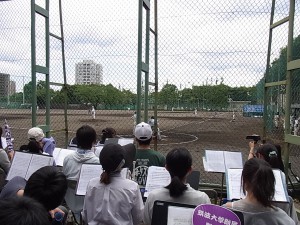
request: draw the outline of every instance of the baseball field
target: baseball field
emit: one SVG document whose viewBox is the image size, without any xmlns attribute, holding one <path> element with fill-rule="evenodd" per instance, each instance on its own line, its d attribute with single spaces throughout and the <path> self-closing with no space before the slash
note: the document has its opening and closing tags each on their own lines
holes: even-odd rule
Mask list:
<svg viewBox="0 0 300 225">
<path fill-rule="evenodd" d="M 235 112 L 235 121 L 232 121 L 232 112 L 216 112 L 198 111 L 196 115 L 193 111 L 158 111 L 158 121 L 161 132 L 162 140 L 158 141 L 158 146 L 157 150 L 165 154 L 174 147 L 185 147 L 190 150 L 193 156 L 193 168 L 200 171 L 200 181 L 203 183 L 221 184 L 221 174 L 205 172 L 202 159 L 206 150 L 242 151 L 243 161 L 247 160 L 248 152 L 248 141 L 245 137 L 252 134 L 262 134 L 263 118 L 243 117 L 242 113 Z M 96 129 L 97 134 L 101 135 L 101 130 L 107 127 L 114 127 L 118 135 L 124 137 L 133 137 L 133 117 L 134 111 L 130 110 L 96 110 L 96 120 L 85 110 L 68 110 L 68 139 L 74 137 L 76 130 L 82 125 L 86 124 L 90 125 Z M 11 128 L 11 132 L 14 139 L 14 145 L 16 150 L 20 145 L 27 143 L 27 132 L 31 125 L 31 113 L 30 109 L 11 110 L 7 109 L 1 109 L 0 118 L 1 121 L 7 120 Z M 52 136 L 56 139 L 58 147 L 64 147 L 65 139 L 65 132 L 56 130 L 62 130 L 65 124 L 63 110 L 51 109 L 51 129 L 57 132 L 52 132 Z M 297 149 L 291 152 L 290 160 L 292 163 L 294 172 L 300 175 L 296 164 L 298 156 Z M 37 119 L 39 125 L 45 124 L 45 110 L 38 110 Z M 149 111 L 149 117 L 154 113 Z M 275 141 L 280 143 L 280 139 Z"/>
</svg>

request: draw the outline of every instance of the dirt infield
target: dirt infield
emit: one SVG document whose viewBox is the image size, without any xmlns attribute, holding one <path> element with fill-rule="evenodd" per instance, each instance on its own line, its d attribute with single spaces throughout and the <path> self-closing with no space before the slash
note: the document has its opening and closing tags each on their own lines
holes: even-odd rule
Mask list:
<svg viewBox="0 0 300 225">
<path fill-rule="evenodd" d="M 248 155 L 248 141 L 245 139 L 246 135 L 257 133 L 261 135 L 263 124 L 262 118 L 243 117 L 241 113 L 236 113 L 235 122 L 232 122 L 232 112 L 199 112 L 195 116 L 192 111 L 180 112 L 162 111 L 158 113 L 158 121 L 162 136 L 162 140 L 158 142 L 158 150 L 165 154 L 171 149 L 175 147 L 185 147 L 191 151 L 193 156 L 195 170 L 200 170 L 201 174 L 201 182 L 208 183 L 221 184 L 221 174 L 211 173 L 204 172 L 202 157 L 205 149 L 216 150 L 241 151 L 243 155 L 243 160 L 246 160 Z M 84 110 L 68 110 L 69 139 L 74 136 L 76 131 L 81 125 L 86 124 L 93 126 L 96 130 L 98 134 L 106 127 L 110 126 L 117 130 L 118 135 L 125 137 L 133 137 L 133 118 L 132 120 L 133 111 L 117 110 L 104 111 L 97 110 L 95 120 Z M 27 143 L 26 133 L 31 126 L 31 111 L 27 109 L 15 110 L 1 109 L 0 120 L 7 119 L 11 127 L 11 131 L 14 138 L 15 148 Z M 51 110 L 51 130 L 60 130 L 64 128 L 64 117 L 63 110 Z M 297 162 L 299 157 L 299 151 L 296 149 L 291 151 L 290 160 L 292 163 L 295 174 L 300 174 Z M 57 147 L 64 147 L 65 139 L 65 133 L 60 131 L 52 133 L 57 142 Z M 45 124 L 45 112 L 39 109 L 37 119 L 39 125 Z M 149 116 L 153 115 L 153 112 L 149 112 Z"/>
</svg>

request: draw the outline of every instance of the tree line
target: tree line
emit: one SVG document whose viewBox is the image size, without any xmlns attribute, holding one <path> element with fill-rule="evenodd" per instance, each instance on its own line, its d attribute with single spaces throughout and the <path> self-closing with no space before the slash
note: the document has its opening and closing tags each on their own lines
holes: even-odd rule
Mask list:
<svg viewBox="0 0 300 225">
<path fill-rule="evenodd" d="M 231 87 L 221 83 L 217 85 L 212 85 L 192 86 L 192 88 L 186 88 L 179 90 L 177 86 L 173 84 L 165 84 L 162 89 L 158 93 L 158 103 L 159 107 L 163 108 L 167 107 L 168 109 L 175 108 L 184 109 L 188 108 L 219 109 L 228 107 L 229 101 L 248 101 L 255 102 L 255 96 L 252 95 L 255 93 L 255 87 Z M 118 106 L 122 108 L 129 107 L 134 109 L 136 104 L 136 94 L 129 90 L 125 89 L 118 89 L 111 84 L 105 85 L 104 84 L 98 85 L 93 84 L 91 85 L 68 85 L 60 90 L 54 90 L 50 88 L 50 96 L 51 105 L 60 104 L 61 106 L 64 102 L 64 93 L 66 90 L 68 104 L 73 104 L 92 105 L 98 108 L 109 108 L 113 106 Z M 45 81 L 37 81 L 37 104 L 42 107 L 46 104 L 46 88 Z M 24 103 L 30 104 L 32 100 L 32 85 L 31 81 L 24 86 Z M 20 92 L 10 96 L 11 101 L 22 103 L 23 101 L 23 93 Z M 148 103 L 153 106 L 154 102 L 154 94 L 152 91 L 149 95 Z"/>
</svg>

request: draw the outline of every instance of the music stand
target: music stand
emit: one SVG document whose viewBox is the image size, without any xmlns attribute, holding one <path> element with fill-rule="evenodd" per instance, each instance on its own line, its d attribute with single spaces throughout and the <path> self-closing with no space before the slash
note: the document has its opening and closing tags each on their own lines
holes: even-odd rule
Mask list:
<svg viewBox="0 0 300 225">
<path fill-rule="evenodd" d="M 168 210 L 170 206 L 180 207 L 185 208 L 190 208 L 191 210 L 191 217 L 196 206 L 195 205 L 191 205 L 171 202 L 161 201 L 158 200 L 154 202 L 153 208 L 151 225 L 167 225 L 168 223 Z"/>
</svg>

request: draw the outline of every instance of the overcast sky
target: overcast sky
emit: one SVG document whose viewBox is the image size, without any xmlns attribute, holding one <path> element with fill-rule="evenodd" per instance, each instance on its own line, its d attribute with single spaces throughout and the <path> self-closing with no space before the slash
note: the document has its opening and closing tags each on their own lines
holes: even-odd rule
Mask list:
<svg viewBox="0 0 300 225">
<path fill-rule="evenodd" d="M 158 2 L 158 57 L 159 85 L 160 89 L 167 82 L 175 84 L 179 88 L 189 87 L 196 85 L 215 83 L 223 78 L 225 84 L 232 86 L 249 86 L 254 85 L 262 78 L 266 65 L 268 37 L 268 29 L 270 17 L 271 1 L 267 0 L 225 0 L 218 2 L 210 0 L 165 0 Z M 103 65 L 103 80 L 105 84 L 111 83 L 115 86 L 135 91 L 137 71 L 137 49 L 138 1 L 130 0 L 113 1 L 109 0 L 63 1 L 63 17 L 65 40 L 67 79 L 69 84 L 75 84 L 75 64 L 84 60 L 92 60 Z M 0 2 L 0 72 L 11 74 L 13 80 L 17 80 L 17 89 L 21 90 L 23 82 L 27 83 L 31 79 L 30 18 L 30 0 L 13 0 L 8 2 Z M 63 82 L 60 42 L 51 37 L 51 54 L 50 71 L 51 81 L 58 82 Z M 272 60 L 278 56 L 280 48 L 287 44 L 287 23 L 273 32 Z M 42 18 L 37 16 L 37 60 L 38 64 L 44 65 L 44 23 Z M 50 16 L 50 31 L 59 35 L 58 1 L 51 1 Z M 277 0 L 275 22 L 288 15 L 289 5 L 287 0 Z M 150 68 L 150 80 L 154 81 L 154 66 L 153 35 L 151 35 Z M 299 2 L 296 6 L 295 36 L 299 35 Z M 151 15 L 151 25 L 153 28 L 153 9 Z M 36 1 L 39 5 L 44 6 L 44 1 Z M 42 75 L 38 75 L 38 79 L 44 79 Z"/>
</svg>

